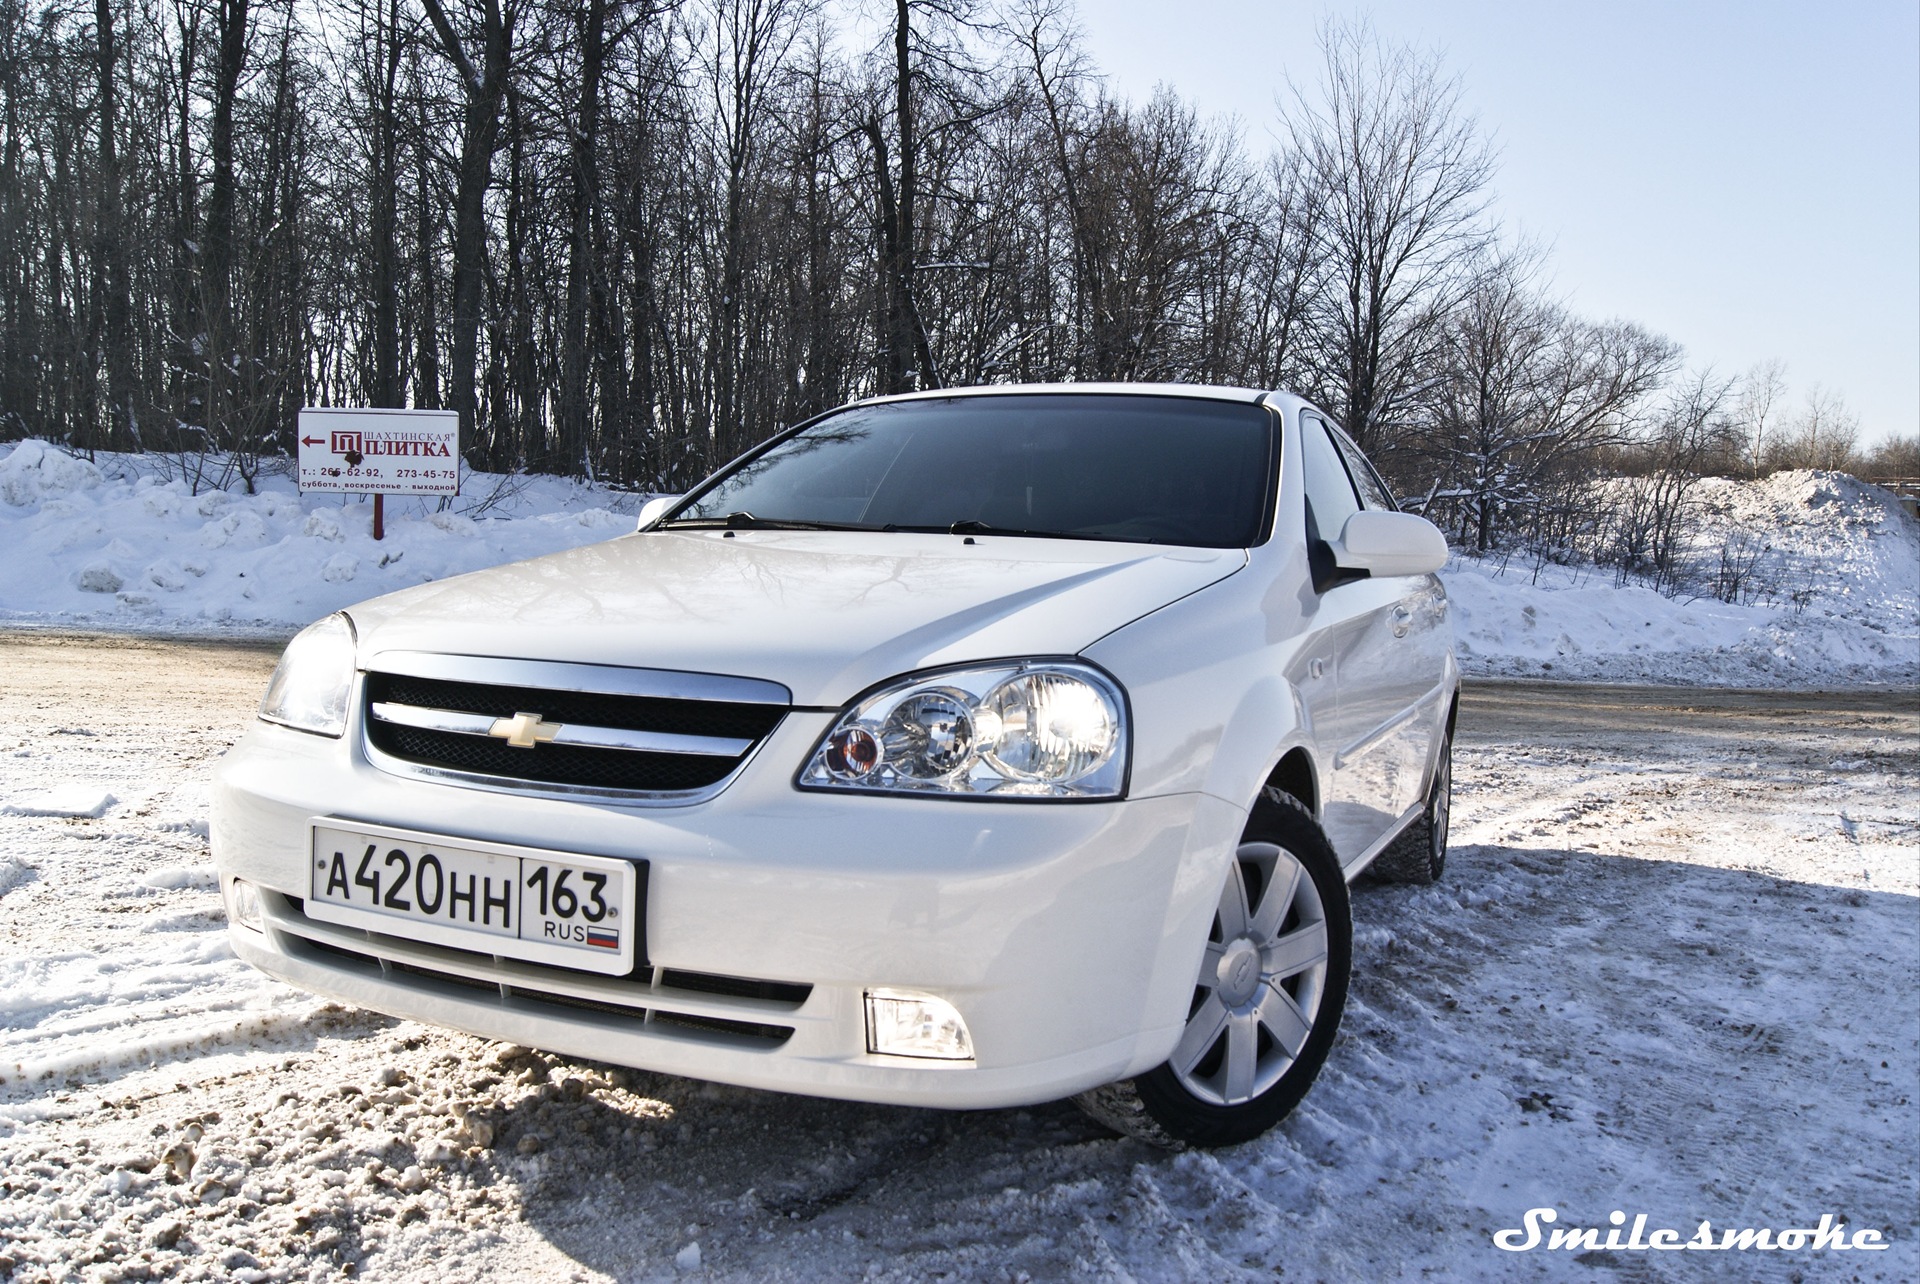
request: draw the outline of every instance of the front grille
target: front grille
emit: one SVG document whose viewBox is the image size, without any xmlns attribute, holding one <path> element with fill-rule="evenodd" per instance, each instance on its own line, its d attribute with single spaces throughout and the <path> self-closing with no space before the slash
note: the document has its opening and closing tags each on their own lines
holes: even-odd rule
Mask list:
<svg viewBox="0 0 1920 1284">
<path fill-rule="evenodd" d="M 455 973 L 441 971 L 403 962 L 394 962 L 389 965 L 398 971 L 427 978 L 432 980 L 499 995 L 500 990 L 498 983 Z M 327 946 L 337 953 L 346 954 L 350 952 Z"/>
<path fill-rule="evenodd" d="M 655 1012 L 653 1018 L 655 1024 L 671 1026 L 699 1033 L 719 1033 L 743 1036 L 776 1044 L 783 1042 L 792 1035 L 792 1029 L 788 1027 L 672 1012 Z"/>
<path fill-rule="evenodd" d="M 763 1022 L 668 1011 L 530 988 L 517 982 L 498 982 L 396 960 L 387 960 L 328 942 L 302 937 L 301 946 L 338 961 L 375 973 L 387 969 L 404 976 L 489 994 L 500 1001 L 544 1007 L 589 1011 L 692 1034 L 720 1034 L 744 1038 L 769 1048 L 783 1044 L 793 1035 L 792 1027 Z M 810 986 L 757 981 L 748 978 L 710 977 L 710 981 L 729 984 L 733 989 L 712 988 L 712 992 L 750 996 L 758 986 L 800 992 L 795 1006 L 810 993 Z"/>
<path fill-rule="evenodd" d="M 675 969 L 663 969 L 660 978 L 660 986 L 701 993 L 709 993 L 788 1004 L 797 1007 L 805 1002 L 810 995 L 812 986 L 804 983 L 786 983 L 692 972 Z"/>
<path fill-rule="evenodd" d="M 599 789 L 673 793 L 696 791 L 724 780 L 739 762 L 734 758 L 648 753 L 574 746 L 541 745 L 531 750 L 514 748 L 501 741 L 369 720 L 369 738 L 379 751 L 409 762 L 475 775 Z"/>
<path fill-rule="evenodd" d="M 501 686 L 374 672 L 368 676 L 370 699 L 509 718 L 521 710 L 537 710 L 549 721 L 716 737 L 757 739 L 772 729 L 786 710 L 777 706 Z"/>
<path fill-rule="evenodd" d="M 479 782 L 642 796 L 693 797 L 722 784 L 785 715 L 786 705 L 560 689 L 371 671 L 366 680 L 366 733 L 369 747 L 393 763 Z M 562 739 L 575 731 L 701 738 L 714 743 L 669 742 L 665 747 L 617 748 L 546 741 L 522 748 L 488 734 L 489 720 L 510 718 L 532 712 L 544 723 L 563 726 Z M 465 729 L 411 724 L 416 720 L 437 721 Z"/>
</svg>

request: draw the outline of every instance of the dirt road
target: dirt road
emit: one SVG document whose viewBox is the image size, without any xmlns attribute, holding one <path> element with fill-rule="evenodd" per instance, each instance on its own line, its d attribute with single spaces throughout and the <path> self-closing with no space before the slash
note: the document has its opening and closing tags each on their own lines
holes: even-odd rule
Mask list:
<svg viewBox="0 0 1920 1284">
<path fill-rule="evenodd" d="M 960 1115 L 813 1101 L 575 1063 L 326 1005 L 255 976 L 228 953 L 204 841 L 208 766 L 249 720 L 275 647 L 0 632 L 0 807 L 62 782 L 114 796 L 93 820 L 0 813 L 0 1280 L 166 1278 L 654 1278 L 1105 1279 L 1534 1278 L 1546 1264 L 1490 1244 L 1532 1207 L 1557 1207 L 1562 1224 L 1606 1227 L 1614 1209 L 1673 1228 L 1817 1225 L 1823 1212 L 1885 1233 L 1893 1250 L 1846 1255 L 1846 1276 L 1914 1278 L 1920 1130 L 1920 807 L 1920 714 L 1912 692 L 1794 694 L 1513 684 L 1470 687 L 1460 717 L 1455 855 L 1436 889 L 1358 888 L 1354 997 L 1330 1065 L 1304 1107 L 1266 1140 L 1213 1155 L 1168 1156 L 1107 1137 L 1066 1106 Z M 1648 1254 L 1597 1249 L 1579 1259 L 1629 1278 L 1822 1277 L 1839 1266 L 1796 1254 Z"/>
</svg>

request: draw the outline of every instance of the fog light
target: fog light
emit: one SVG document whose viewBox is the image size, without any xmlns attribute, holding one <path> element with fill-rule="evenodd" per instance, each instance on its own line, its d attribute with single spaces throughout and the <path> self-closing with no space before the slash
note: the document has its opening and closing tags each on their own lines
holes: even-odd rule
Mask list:
<svg viewBox="0 0 1920 1284">
<path fill-rule="evenodd" d="M 265 932 L 264 909 L 257 887 L 244 880 L 234 879 L 228 885 L 228 914 L 231 922 L 258 932 Z"/>
<path fill-rule="evenodd" d="M 936 997 L 901 991 L 878 989 L 867 992 L 865 1000 L 869 1052 L 880 1054 L 952 1060 L 972 1060 L 975 1054 L 965 1022 L 952 1005 Z"/>
</svg>

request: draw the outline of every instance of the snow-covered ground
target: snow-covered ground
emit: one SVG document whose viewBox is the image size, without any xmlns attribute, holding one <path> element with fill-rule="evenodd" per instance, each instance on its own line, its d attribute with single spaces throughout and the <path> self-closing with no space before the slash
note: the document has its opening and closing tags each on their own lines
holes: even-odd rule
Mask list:
<svg viewBox="0 0 1920 1284">
<path fill-rule="evenodd" d="M 1694 582 L 1709 586 L 1717 576 L 1740 576 L 1733 604 L 1710 597 L 1668 597 L 1640 584 L 1619 584 L 1612 570 L 1554 565 L 1523 555 L 1454 559 L 1444 578 L 1457 609 L 1455 624 L 1462 665 L 1468 673 L 1577 680 L 1772 687 L 1797 687 L 1920 682 L 1920 525 L 1885 491 L 1842 474 L 1797 471 L 1750 483 L 1706 478 L 1695 490 L 1704 520 L 1686 555 Z"/>
<path fill-rule="evenodd" d="M 959 1115 L 809 1100 L 596 1066 L 335 1007 L 253 974 L 229 952 L 204 836 L 209 765 L 249 719 L 272 648 L 14 632 L 0 640 L 0 1008 L 0 1280 L 546 1280 L 1509 1280 L 1584 1277 L 1583 1266 L 1638 1279 L 1920 1279 L 1920 867 L 1916 863 L 1920 716 L 1881 693 L 1803 697 L 1520 685 L 1470 688 L 1460 719 L 1454 854 L 1436 888 L 1357 888 L 1355 988 L 1338 1044 L 1306 1104 L 1266 1139 L 1215 1153 L 1169 1155 L 1109 1136 L 1065 1105 Z M 1500 1253 L 1490 1239 L 1538 1207 L 1603 1230 L 1614 1209 L 1671 1229 L 1816 1226 L 1823 1214 L 1888 1236 L 1888 1252 Z"/>
<path fill-rule="evenodd" d="M 324 613 L 394 589 L 627 532 L 642 497 L 563 479 L 469 475 L 457 500 L 396 499 L 388 504 L 386 540 L 372 541 L 370 504 L 333 495 L 299 496 L 287 477 L 264 477 L 257 495 L 192 490 L 184 480 L 166 480 L 156 457 L 102 455 L 95 464 L 32 441 L 0 447 L 0 548 L 0 622 L 153 632 L 285 635 Z M 1752 561 L 1738 604 L 1671 598 L 1588 567 L 1537 566 L 1525 557 L 1456 558 L 1445 577 L 1454 600 L 1462 663 L 1468 673 L 1610 681 L 1794 687 L 1920 682 L 1920 526 L 1883 492 L 1842 475 L 1798 471 L 1755 483 L 1703 481 L 1696 494 L 1711 517 L 1691 553 L 1703 576 L 1712 576 L 1723 548 Z"/>
</svg>

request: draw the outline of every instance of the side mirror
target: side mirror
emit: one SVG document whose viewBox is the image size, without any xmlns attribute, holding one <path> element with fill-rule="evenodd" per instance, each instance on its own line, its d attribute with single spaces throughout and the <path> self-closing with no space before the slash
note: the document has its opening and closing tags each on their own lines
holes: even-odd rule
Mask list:
<svg viewBox="0 0 1920 1284">
<path fill-rule="evenodd" d="M 1333 550 L 1336 566 L 1346 570 L 1366 571 L 1374 578 L 1426 574 L 1437 571 L 1446 563 L 1448 552 L 1445 537 L 1434 524 L 1414 514 L 1364 509 L 1349 517 Z"/>
<path fill-rule="evenodd" d="M 636 531 L 645 531 L 681 501 L 683 495 L 657 496 L 646 501 L 639 511 L 636 527 Z"/>
</svg>

